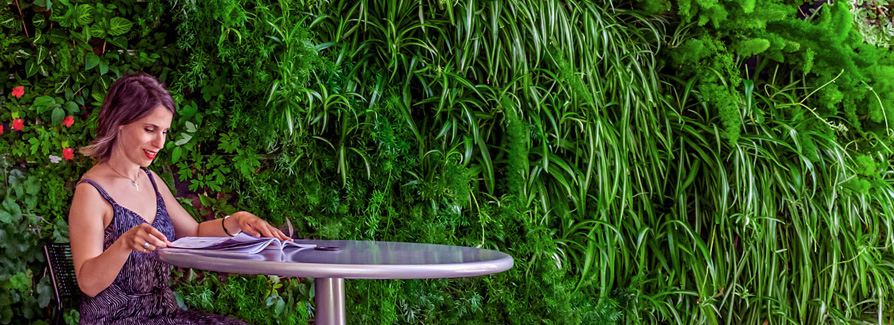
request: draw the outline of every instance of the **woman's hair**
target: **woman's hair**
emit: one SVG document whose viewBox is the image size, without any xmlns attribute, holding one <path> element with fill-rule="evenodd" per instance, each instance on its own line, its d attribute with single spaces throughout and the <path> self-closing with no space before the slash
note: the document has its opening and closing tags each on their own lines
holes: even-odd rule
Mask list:
<svg viewBox="0 0 894 325">
<path fill-rule="evenodd" d="M 82 154 L 95 158 L 102 162 L 107 161 L 110 157 L 118 135 L 119 126 L 130 124 L 150 114 L 155 107 L 162 106 L 174 114 L 176 111 L 175 102 L 163 84 L 150 75 L 143 73 L 122 76 L 110 88 L 101 107 L 98 117 L 97 135 L 91 145 L 79 149 Z"/>
</svg>

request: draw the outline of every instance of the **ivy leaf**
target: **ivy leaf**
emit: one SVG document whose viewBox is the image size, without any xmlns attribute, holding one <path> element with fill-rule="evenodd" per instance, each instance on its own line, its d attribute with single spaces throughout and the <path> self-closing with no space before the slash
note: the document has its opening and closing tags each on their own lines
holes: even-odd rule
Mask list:
<svg viewBox="0 0 894 325">
<path fill-rule="evenodd" d="M 112 36 L 118 36 L 129 32 L 133 25 L 133 23 L 127 19 L 120 17 L 113 17 L 110 23 L 110 27 L 107 33 Z"/>
<path fill-rule="evenodd" d="M 188 133 L 193 133 L 197 131 L 197 128 L 193 122 L 187 121 L 185 124 Z"/>
<path fill-rule="evenodd" d="M 29 177 L 24 183 L 25 191 L 27 194 L 32 195 L 37 195 L 40 190 L 41 185 L 40 184 L 39 180 L 35 177 Z"/>
<path fill-rule="evenodd" d="M 29 59 L 26 63 L 25 67 L 26 69 L 26 77 L 28 77 L 29 78 L 37 73 L 37 64 L 35 60 L 33 59 Z"/>
<path fill-rule="evenodd" d="M 51 117 L 51 123 L 54 125 L 60 124 L 64 118 L 65 116 L 65 112 L 62 108 L 58 107 L 56 107 L 55 109 L 54 107 Z"/>
<path fill-rule="evenodd" d="M 7 224 L 11 222 L 12 220 L 12 215 L 8 212 L 4 210 L 0 210 L 0 224 Z"/>
<path fill-rule="evenodd" d="M 3 208 L 10 216 L 10 220 L 14 223 L 18 223 L 21 219 L 21 209 L 18 204 L 13 201 L 12 197 L 8 197 L 2 204 Z"/>
<path fill-rule="evenodd" d="M 99 68 L 101 75 L 105 75 L 108 71 L 109 70 L 109 66 L 107 62 L 105 60 L 101 60 L 99 64 Z"/>
<path fill-rule="evenodd" d="M 86 57 L 85 70 L 88 71 L 95 67 L 99 64 L 100 60 L 100 59 L 95 53 L 91 52 L 89 52 Z"/>
</svg>

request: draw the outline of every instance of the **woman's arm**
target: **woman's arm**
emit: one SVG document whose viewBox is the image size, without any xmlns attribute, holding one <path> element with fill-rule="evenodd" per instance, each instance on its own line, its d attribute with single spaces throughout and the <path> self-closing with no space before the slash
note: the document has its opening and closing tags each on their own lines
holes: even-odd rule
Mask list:
<svg viewBox="0 0 894 325">
<path fill-rule="evenodd" d="M 151 172 L 152 175 L 158 187 L 166 206 L 175 229 L 176 238 L 192 236 L 219 237 L 229 236 L 222 228 L 225 226 L 230 234 L 234 234 L 240 231 L 243 231 L 255 236 L 273 237 L 283 240 L 292 240 L 278 229 L 277 229 L 258 217 L 248 212 L 242 211 L 233 214 L 225 220 L 222 218 L 198 223 L 192 217 L 179 203 L 175 198 L 170 190 L 155 172 Z M 226 221 L 224 225 L 220 223 Z"/>
<path fill-rule="evenodd" d="M 88 184 L 82 184 L 76 187 L 69 216 L 69 225 L 70 241 L 76 276 L 80 289 L 86 294 L 92 297 L 98 294 L 112 284 L 132 251 L 144 249 L 142 245 L 147 242 L 152 245 L 150 250 L 160 247 L 165 247 L 169 243 L 163 234 L 149 225 L 144 223 L 127 231 L 118 238 L 107 250 L 103 251 L 104 229 L 104 219 L 111 219 L 113 212 L 112 207 L 106 202 L 95 188 Z"/>
</svg>

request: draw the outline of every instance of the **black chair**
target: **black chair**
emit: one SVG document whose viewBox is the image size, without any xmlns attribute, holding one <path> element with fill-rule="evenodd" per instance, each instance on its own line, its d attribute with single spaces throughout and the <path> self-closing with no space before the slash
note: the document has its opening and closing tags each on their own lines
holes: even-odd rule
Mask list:
<svg viewBox="0 0 894 325">
<path fill-rule="evenodd" d="M 53 243 L 44 246 L 44 251 L 48 266 L 51 283 L 53 287 L 57 305 L 54 318 L 54 324 L 64 324 L 63 318 L 63 314 L 65 307 L 76 307 L 81 297 L 81 292 L 77 282 L 71 252 L 70 244 L 66 243 Z"/>
</svg>

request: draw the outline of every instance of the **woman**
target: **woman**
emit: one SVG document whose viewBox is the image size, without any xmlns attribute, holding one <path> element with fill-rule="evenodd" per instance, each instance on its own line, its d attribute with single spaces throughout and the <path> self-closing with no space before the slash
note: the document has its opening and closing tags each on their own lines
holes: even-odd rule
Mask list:
<svg viewBox="0 0 894 325">
<path fill-rule="evenodd" d="M 241 231 L 254 235 L 289 240 L 284 234 L 253 214 L 242 211 L 221 219 L 197 223 L 178 203 L 168 188 L 155 173 L 147 169 L 164 145 L 175 110 L 174 101 L 163 85 L 148 74 L 123 76 L 111 86 L 98 116 L 97 136 L 92 145 L 82 148 L 81 153 L 97 159 L 97 164 L 84 174 L 75 191 L 69 217 L 71 246 L 76 275 L 80 288 L 86 295 L 80 308 L 80 324 L 244 324 L 238 321 L 215 315 L 184 311 L 178 307 L 172 291 L 168 286 L 171 271 L 169 265 L 157 259 L 155 250 L 171 245 L 173 238 L 192 236 L 231 236 Z"/>
</svg>

